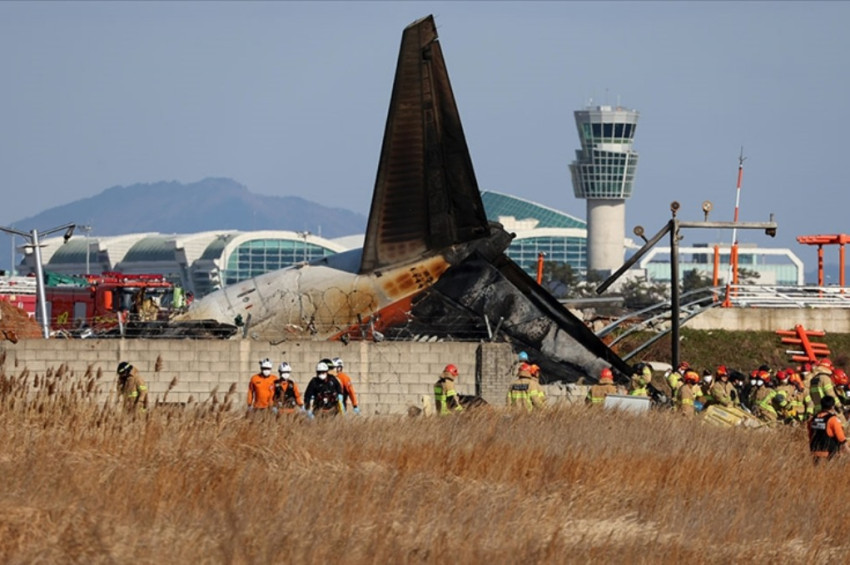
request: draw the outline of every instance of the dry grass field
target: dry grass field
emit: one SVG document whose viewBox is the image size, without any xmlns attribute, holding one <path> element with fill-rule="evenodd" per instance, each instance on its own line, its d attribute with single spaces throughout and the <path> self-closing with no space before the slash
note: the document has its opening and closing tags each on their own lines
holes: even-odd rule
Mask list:
<svg viewBox="0 0 850 565">
<path fill-rule="evenodd" d="M 231 408 L 226 394 L 217 402 L 176 409 L 154 407 L 136 416 L 92 401 L 94 391 L 114 385 L 110 377 L 69 375 L 62 368 L 48 375 L 0 374 L 0 561 L 4 563 L 613 563 L 792 563 L 847 562 L 850 545 L 847 515 L 850 465 L 840 460 L 814 469 L 807 455 L 803 429 L 720 429 L 662 412 L 639 416 L 566 406 L 529 417 L 492 409 L 447 418 L 355 417 L 310 421 L 295 417 L 252 417 Z"/>
</svg>

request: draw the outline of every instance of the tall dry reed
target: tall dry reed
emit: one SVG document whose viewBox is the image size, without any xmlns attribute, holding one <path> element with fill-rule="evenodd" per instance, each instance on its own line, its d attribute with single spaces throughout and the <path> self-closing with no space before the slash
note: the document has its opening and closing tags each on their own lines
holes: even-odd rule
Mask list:
<svg viewBox="0 0 850 565">
<path fill-rule="evenodd" d="M 566 406 L 532 417 L 490 409 L 448 418 L 350 417 L 309 421 L 299 417 L 247 414 L 232 407 L 233 389 L 216 401 L 180 408 L 152 406 L 146 413 L 126 413 L 114 401 L 97 401 L 115 384 L 89 371 L 79 377 L 60 367 L 41 376 L 22 370 L 0 376 L 0 558 L 3 562 L 292 563 L 539 563 L 822 562 L 844 558 L 848 549 L 844 503 L 848 500 L 847 465 L 841 461 L 814 469 L 807 455 L 804 430 L 793 428 L 775 430 L 719 429 L 667 413 L 634 415 Z"/>
</svg>

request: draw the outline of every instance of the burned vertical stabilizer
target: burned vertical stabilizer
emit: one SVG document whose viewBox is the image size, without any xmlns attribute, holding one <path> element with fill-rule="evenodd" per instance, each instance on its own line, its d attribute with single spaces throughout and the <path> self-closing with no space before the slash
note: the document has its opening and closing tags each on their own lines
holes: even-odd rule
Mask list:
<svg viewBox="0 0 850 565">
<path fill-rule="evenodd" d="M 360 272 L 365 273 L 396 264 L 418 260 L 430 251 L 488 236 L 489 228 L 443 56 L 432 15 L 408 25 L 403 34 L 362 257 Z"/>
</svg>

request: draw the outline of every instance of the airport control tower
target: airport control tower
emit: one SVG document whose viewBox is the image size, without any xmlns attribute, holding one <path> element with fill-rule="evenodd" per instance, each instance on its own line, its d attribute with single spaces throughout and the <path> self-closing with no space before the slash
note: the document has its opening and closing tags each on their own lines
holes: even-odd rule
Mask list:
<svg viewBox="0 0 850 565">
<path fill-rule="evenodd" d="M 620 267 L 624 261 L 625 219 L 625 199 L 631 196 L 638 155 L 633 149 L 633 140 L 639 115 L 637 111 L 613 106 L 592 106 L 574 113 L 581 144 L 581 150 L 576 151 L 576 160 L 570 164 L 570 168 L 575 196 L 587 200 L 588 250 L 588 269 L 608 273 Z"/>
</svg>

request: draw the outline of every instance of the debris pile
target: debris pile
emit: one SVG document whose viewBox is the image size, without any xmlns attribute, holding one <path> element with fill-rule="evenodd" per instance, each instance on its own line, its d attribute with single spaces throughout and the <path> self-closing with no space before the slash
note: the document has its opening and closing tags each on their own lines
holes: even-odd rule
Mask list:
<svg viewBox="0 0 850 565">
<path fill-rule="evenodd" d="M 19 339 L 28 338 L 38 338 L 42 336 L 41 329 L 37 322 L 33 319 L 23 310 L 5 301 L 0 300 L 0 341 L 7 340 L 16 343 Z"/>
</svg>

